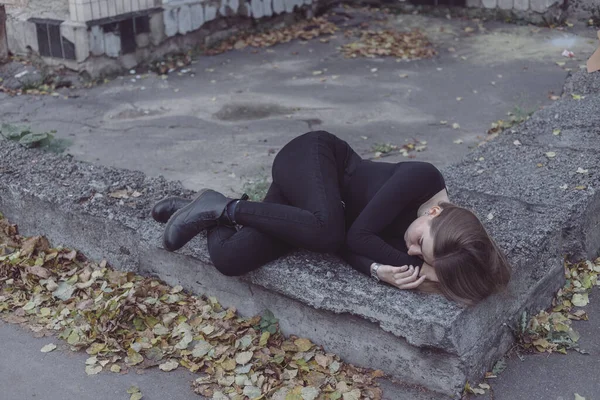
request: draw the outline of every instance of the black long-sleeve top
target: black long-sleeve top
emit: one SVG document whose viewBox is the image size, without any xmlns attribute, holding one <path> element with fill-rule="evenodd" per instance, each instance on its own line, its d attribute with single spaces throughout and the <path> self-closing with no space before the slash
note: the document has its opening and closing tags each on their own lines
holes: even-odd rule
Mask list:
<svg viewBox="0 0 600 400">
<path fill-rule="evenodd" d="M 417 217 L 419 207 L 437 193 L 445 188 L 445 182 L 439 170 L 428 162 L 402 162 L 396 164 L 361 160 L 342 190 L 342 197 L 345 203 L 345 211 L 347 231 L 345 245 L 340 254 L 352 267 L 361 272 L 370 275 L 370 265 L 374 262 L 396 266 L 409 265 L 420 266 L 424 263 L 420 258 L 408 255 L 404 235 L 408 227 Z"/>
</svg>

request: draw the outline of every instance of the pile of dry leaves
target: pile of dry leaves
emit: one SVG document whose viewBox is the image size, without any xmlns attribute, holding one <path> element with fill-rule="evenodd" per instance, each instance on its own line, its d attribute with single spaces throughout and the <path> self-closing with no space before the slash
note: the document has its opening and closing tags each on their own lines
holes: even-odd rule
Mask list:
<svg viewBox="0 0 600 400">
<path fill-rule="evenodd" d="M 579 335 L 571 326 L 571 320 L 587 320 L 588 316 L 584 310 L 574 308 L 586 306 L 589 302 L 588 296 L 593 286 L 599 285 L 598 276 L 600 272 L 600 257 L 593 262 L 589 261 L 582 261 L 576 264 L 565 262 L 566 285 L 559 290 L 550 310 L 541 312 L 528 320 L 525 313 L 521 322 L 519 341 L 522 348 L 534 350 L 540 352 L 555 352 L 566 353 L 567 349 L 572 349 L 582 352 L 577 345 Z"/>
<path fill-rule="evenodd" d="M 429 40 L 420 30 L 416 29 L 406 32 L 400 32 L 390 29 L 381 31 L 374 31 L 370 30 L 362 33 L 360 39 L 356 42 L 350 43 L 342 46 L 342 53 L 347 57 L 373 57 L 390 56 L 406 60 L 429 58 L 435 56 L 436 52 Z"/>
<path fill-rule="evenodd" d="M 171 287 L 158 280 L 111 269 L 105 261 L 96 263 L 74 250 L 52 247 L 44 237 L 24 238 L 18 235 L 17 228 L 0 217 L 0 317 L 8 322 L 25 324 L 39 336 L 56 334 L 67 342 L 72 350 L 85 350 L 89 355 L 85 369 L 91 375 L 106 371 L 123 374 L 130 368 L 157 368 L 168 372 L 182 367 L 200 375 L 193 385 L 197 393 L 217 399 L 255 399 L 260 398 L 283 399 L 381 399 L 381 392 L 375 381 L 383 372 L 363 369 L 344 363 L 334 354 L 327 353 L 309 340 L 292 336 L 287 338 L 280 333 L 275 317 L 269 313 L 251 318 L 241 318 L 233 308 L 223 308 L 215 298 L 198 297 L 185 293 L 181 286 Z M 42 351 L 53 351 L 57 346 L 49 343 Z M 132 396 L 142 397 L 138 389 Z"/>
<path fill-rule="evenodd" d="M 304 20 L 289 26 L 278 29 L 271 30 L 263 33 L 250 34 L 243 36 L 238 36 L 222 42 L 213 48 L 206 50 L 206 54 L 211 55 L 219 54 L 234 49 L 242 49 L 249 46 L 259 48 L 272 46 L 281 43 L 286 43 L 294 39 L 309 40 L 324 35 L 331 35 L 337 31 L 337 26 L 323 18 L 312 18 L 314 19 Z"/>
</svg>

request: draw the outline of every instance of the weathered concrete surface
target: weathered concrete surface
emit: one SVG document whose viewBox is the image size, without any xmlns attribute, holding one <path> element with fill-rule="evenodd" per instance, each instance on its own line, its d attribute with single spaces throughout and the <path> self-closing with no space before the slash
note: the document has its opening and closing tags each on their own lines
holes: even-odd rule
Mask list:
<svg viewBox="0 0 600 400">
<path fill-rule="evenodd" d="M 484 396 L 477 396 L 476 399 L 489 400 L 530 400 L 534 399 L 555 400 L 572 400 L 575 393 L 585 398 L 595 400 L 600 392 L 600 382 L 597 378 L 597 372 L 600 367 L 600 341 L 597 336 L 600 328 L 600 293 L 596 287 L 590 295 L 590 304 L 584 308 L 590 317 L 590 321 L 573 321 L 573 328 L 580 333 L 579 345 L 581 349 L 590 353 L 585 355 L 572 351 L 565 355 L 559 354 L 518 354 L 511 352 L 507 358 L 507 369 L 496 378 L 487 380 L 493 389 Z"/>
<path fill-rule="evenodd" d="M 143 398 L 149 400 L 200 400 L 204 398 L 194 394 L 189 387 L 194 375 L 181 368 L 168 374 L 156 369 L 141 370 L 139 374 L 133 369 L 127 374 L 103 373 L 89 377 L 85 372 L 85 361 L 89 356 L 84 352 L 72 353 L 65 344 L 55 337 L 36 338 L 32 337 L 32 332 L 0 321 L 0 349 L 2 356 L 2 367 L 0 375 L 0 385 L 3 400 L 43 399 L 48 400 L 100 400 L 129 399 L 128 389 L 132 386 L 138 386 L 143 394 Z M 43 353 L 39 350 L 48 343 L 54 343 L 58 345 L 57 349 L 50 353 Z"/>
</svg>

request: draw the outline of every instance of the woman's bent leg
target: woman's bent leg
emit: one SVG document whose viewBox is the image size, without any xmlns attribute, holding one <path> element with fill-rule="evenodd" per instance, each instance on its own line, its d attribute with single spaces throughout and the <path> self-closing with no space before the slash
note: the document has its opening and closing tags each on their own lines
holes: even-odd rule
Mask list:
<svg viewBox="0 0 600 400">
<path fill-rule="evenodd" d="M 226 276 L 239 276 L 256 269 L 263 265 L 284 255 L 291 250 L 293 246 L 251 227 L 246 226 L 237 231 L 233 228 L 222 226 L 218 226 L 208 232 L 208 248 L 211 259 L 216 268 Z M 284 199 L 276 186 L 272 184 L 263 202 L 270 204 L 285 203 Z"/>
<path fill-rule="evenodd" d="M 280 151 L 273 164 L 273 185 L 276 185 L 289 205 L 239 201 L 235 211 L 235 221 L 246 227 L 250 227 L 268 235 L 279 239 L 293 246 L 319 252 L 336 252 L 343 244 L 345 233 L 345 222 L 340 189 L 346 153 L 351 150 L 348 145 L 328 132 L 318 131 L 308 133 L 293 140 Z"/>
</svg>

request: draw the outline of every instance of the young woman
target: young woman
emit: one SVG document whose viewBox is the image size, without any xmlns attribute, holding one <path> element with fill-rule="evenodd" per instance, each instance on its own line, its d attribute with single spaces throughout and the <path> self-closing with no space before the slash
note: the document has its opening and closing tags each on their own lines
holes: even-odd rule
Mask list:
<svg viewBox="0 0 600 400">
<path fill-rule="evenodd" d="M 344 141 L 325 131 L 314 131 L 293 139 L 276 155 L 272 168 L 273 181 L 263 202 L 250 202 L 245 194 L 241 199 L 232 199 L 212 190 L 205 189 L 192 201 L 175 197 L 163 199 L 153 207 L 153 219 L 167 224 L 164 233 L 164 246 L 169 251 L 176 251 L 203 230 L 208 229 L 208 248 L 212 262 L 221 273 L 231 276 L 244 274 L 284 255 L 294 248 L 303 248 L 311 251 L 339 253 L 352 267 L 363 273 L 402 289 L 428 288 L 443 294 L 448 298 L 468 305 L 476 303 L 506 286 L 510 278 L 510 266 L 473 212 L 449 203 L 442 174 L 432 164 L 421 162 L 401 162 L 396 164 L 364 160 Z"/>
</svg>

